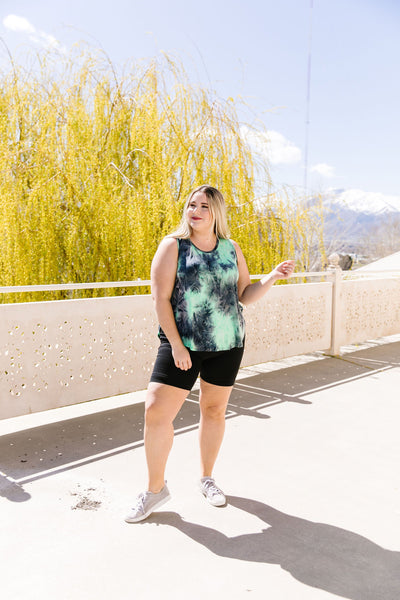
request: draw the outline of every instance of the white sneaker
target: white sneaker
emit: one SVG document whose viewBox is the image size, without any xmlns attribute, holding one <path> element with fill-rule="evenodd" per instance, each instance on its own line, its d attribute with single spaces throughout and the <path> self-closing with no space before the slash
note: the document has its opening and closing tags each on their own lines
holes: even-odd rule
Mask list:
<svg viewBox="0 0 400 600">
<path fill-rule="evenodd" d="M 226 498 L 224 494 L 220 488 L 215 484 L 215 480 L 210 477 L 203 477 L 200 481 L 200 490 L 210 504 L 217 507 L 226 505 Z"/>
<path fill-rule="evenodd" d="M 125 518 L 126 523 L 135 523 L 146 519 L 149 515 L 168 501 L 171 497 L 166 484 L 159 493 L 153 493 L 149 491 L 144 492 L 138 495 L 134 506 Z"/>
</svg>

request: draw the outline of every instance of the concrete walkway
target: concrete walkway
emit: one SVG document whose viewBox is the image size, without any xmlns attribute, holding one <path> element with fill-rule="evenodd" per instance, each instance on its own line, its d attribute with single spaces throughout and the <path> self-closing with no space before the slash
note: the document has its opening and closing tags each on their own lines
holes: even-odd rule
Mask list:
<svg viewBox="0 0 400 600">
<path fill-rule="evenodd" d="M 143 392 L 8 420 L 0 422 L 0 521 L 1 597 L 5 600 L 121 600 L 226 598 L 233 599 L 306 600 L 340 598 L 355 600 L 399 600 L 400 594 L 400 341 L 373 343 L 348 352 L 340 359 L 314 355 L 242 369 L 228 408 L 226 437 L 215 474 L 217 481 L 230 497 L 226 508 L 209 507 L 197 490 L 198 450 L 197 446 L 198 394 L 194 389 L 176 422 L 176 437 L 168 468 L 168 483 L 173 499 L 144 523 L 128 526 L 122 517 L 146 479 L 143 440 Z"/>
</svg>

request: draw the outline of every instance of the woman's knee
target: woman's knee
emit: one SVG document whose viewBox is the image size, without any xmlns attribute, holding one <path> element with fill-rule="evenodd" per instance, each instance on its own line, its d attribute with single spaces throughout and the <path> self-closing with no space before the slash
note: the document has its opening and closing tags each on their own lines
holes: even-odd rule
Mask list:
<svg viewBox="0 0 400 600">
<path fill-rule="evenodd" d="M 145 404 L 145 419 L 146 425 L 151 425 L 155 426 L 160 425 L 164 425 L 172 423 L 184 400 L 187 392 L 180 390 L 180 393 L 175 394 L 171 393 L 171 390 L 165 390 L 162 388 L 149 389 L 148 391 Z"/>
<path fill-rule="evenodd" d="M 229 399 L 232 387 L 223 388 L 223 387 L 213 385 L 201 380 L 200 384 L 200 408 L 202 417 L 208 419 L 217 421 L 225 418 L 226 409 Z"/>
<path fill-rule="evenodd" d="M 159 402 L 149 400 L 149 402 L 146 401 L 145 410 L 145 421 L 146 425 L 160 425 L 168 422 L 168 416 L 165 412 L 161 407 Z"/>
<path fill-rule="evenodd" d="M 213 421 L 217 421 L 224 420 L 226 411 L 226 406 L 227 402 L 222 403 L 214 404 L 205 404 L 201 405 L 201 414 L 203 418 Z"/>
</svg>

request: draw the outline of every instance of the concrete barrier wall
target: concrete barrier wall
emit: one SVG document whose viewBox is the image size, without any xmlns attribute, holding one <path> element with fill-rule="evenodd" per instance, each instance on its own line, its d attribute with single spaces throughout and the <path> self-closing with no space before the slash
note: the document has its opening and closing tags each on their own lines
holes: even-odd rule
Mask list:
<svg viewBox="0 0 400 600">
<path fill-rule="evenodd" d="M 146 387 L 158 345 L 156 321 L 151 296 L 118 297 L 0 305 L 0 418 L 7 418 L 142 389 Z M 331 343 L 332 304 L 333 284 L 329 282 L 276 286 L 259 302 L 244 309 L 247 331 L 244 366 L 318 350 L 329 350 Z M 342 322 L 343 344 L 362 341 L 375 336 L 400 333 L 400 279 L 342 282 L 339 311 Z"/>
<path fill-rule="evenodd" d="M 387 279 L 359 280 L 342 281 L 341 285 L 338 315 L 340 330 L 340 344 L 344 345 L 363 341 L 389 335 L 400 333 L 400 277 Z"/>
<path fill-rule="evenodd" d="M 0 350 L 0 417 L 4 418 L 68 405 L 146 388 L 157 345 L 156 325 L 151 296 L 129 296 L 78 300 L 0 305 L 0 338 L 2 342 Z"/>
<path fill-rule="evenodd" d="M 318 350 L 330 349 L 331 338 L 332 283 L 311 283 L 280 286 L 273 287 L 262 300 L 244 309 L 244 313 L 246 321 L 246 347 L 242 365 L 245 366 Z"/>
</svg>

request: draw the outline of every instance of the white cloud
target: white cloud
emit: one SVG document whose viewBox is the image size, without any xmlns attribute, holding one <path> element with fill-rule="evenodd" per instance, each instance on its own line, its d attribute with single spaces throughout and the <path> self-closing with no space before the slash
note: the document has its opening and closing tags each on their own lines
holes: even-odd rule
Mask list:
<svg viewBox="0 0 400 600">
<path fill-rule="evenodd" d="M 334 172 L 334 167 L 331 166 L 325 163 L 320 163 L 311 167 L 310 171 L 313 172 L 317 173 L 322 176 L 328 178 L 334 177 L 335 173 Z"/>
<path fill-rule="evenodd" d="M 11 14 L 3 18 L 3 25 L 8 29 L 15 32 L 27 34 L 31 41 L 44 47 L 58 50 L 60 52 L 65 53 L 66 51 L 65 47 L 61 46 L 54 36 L 45 32 L 38 30 L 24 17 Z"/>
<path fill-rule="evenodd" d="M 33 34 L 36 30 L 35 28 L 26 18 L 11 14 L 3 18 L 3 24 L 6 28 L 16 32 L 20 32 Z"/>
<path fill-rule="evenodd" d="M 59 43 L 55 37 L 51 35 L 44 32 L 39 32 L 39 35 L 34 35 L 30 36 L 30 39 L 36 43 L 48 48 L 55 48 L 60 50 L 61 48 Z"/>
<path fill-rule="evenodd" d="M 275 165 L 288 164 L 298 164 L 301 160 L 301 150 L 292 142 L 288 140 L 279 132 L 271 130 L 264 132 L 250 129 L 242 125 L 241 130 L 242 137 L 248 144 L 253 151 L 268 162 Z"/>
</svg>

